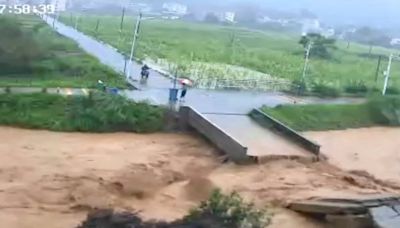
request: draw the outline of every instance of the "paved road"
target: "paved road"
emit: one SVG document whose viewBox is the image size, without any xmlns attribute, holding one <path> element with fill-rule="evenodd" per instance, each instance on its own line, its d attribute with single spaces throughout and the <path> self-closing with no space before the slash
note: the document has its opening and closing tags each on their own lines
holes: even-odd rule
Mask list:
<svg viewBox="0 0 400 228">
<path fill-rule="evenodd" d="M 248 155 L 256 157 L 272 156 L 273 157 L 279 156 L 288 157 L 307 157 L 311 158 L 312 154 L 304 149 L 292 143 L 290 143 L 282 136 L 274 132 L 267 130 L 259 125 L 259 124 L 247 116 L 241 115 L 231 115 L 209 114 L 205 114 L 206 117 L 221 128 L 230 133 L 230 135 L 236 139 L 243 145 L 249 145 L 248 150 Z"/>
<path fill-rule="evenodd" d="M 85 88 L 47 88 L 47 93 L 52 94 L 59 94 L 68 96 L 71 95 L 88 95 L 89 93 L 89 89 Z M 11 87 L 10 89 L 10 93 L 17 93 L 21 94 L 26 93 L 37 93 L 42 92 L 42 88 L 32 87 Z M 5 93 L 7 93 L 6 92 L 5 88 L 0 88 L 0 94 Z"/>
<path fill-rule="evenodd" d="M 220 114 L 247 114 L 252 108 L 264 105 L 273 106 L 295 102 L 300 103 L 347 103 L 353 101 L 346 99 L 341 99 L 323 100 L 315 98 L 294 98 L 281 93 L 268 93 L 236 91 L 215 91 L 195 89 L 191 89 L 188 93 L 187 99 L 184 105 L 190 105 L 205 115 L 217 125 L 248 147 L 251 154 L 264 155 L 301 155 L 308 156 L 307 152 L 288 141 L 256 124 L 246 115 L 240 115 L 236 116 Z M 55 21 L 55 29 L 61 34 L 74 40 L 87 52 L 98 58 L 101 62 L 109 66 L 119 72 L 123 72 L 125 61 L 125 57 L 116 51 L 117 50 L 63 24 Z M 151 75 L 146 85 L 142 85 L 136 81 L 129 81 L 140 89 L 133 91 L 124 91 L 122 94 L 131 99 L 138 101 L 146 100 L 155 104 L 168 104 L 168 89 L 172 87 L 172 80 L 162 75 L 155 71 L 151 71 Z M 132 68 L 132 78 L 138 78 L 140 71 L 140 65 L 133 63 Z M 53 19 L 49 19 L 47 23 L 53 25 Z"/>
</svg>

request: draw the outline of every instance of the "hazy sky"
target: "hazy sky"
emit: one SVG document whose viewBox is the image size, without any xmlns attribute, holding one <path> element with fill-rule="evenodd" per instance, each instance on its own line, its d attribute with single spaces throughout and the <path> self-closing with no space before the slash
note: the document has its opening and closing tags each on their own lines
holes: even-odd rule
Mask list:
<svg viewBox="0 0 400 228">
<path fill-rule="evenodd" d="M 400 26 L 400 0 L 253 0 L 264 6 L 282 10 L 297 10 L 305 8 L 310 10 L 317 14 L 323 20 L 330 23 L 357 23 L 370 24 L 376 26 L 390 27 L 393 26 Z"/>
</svg>

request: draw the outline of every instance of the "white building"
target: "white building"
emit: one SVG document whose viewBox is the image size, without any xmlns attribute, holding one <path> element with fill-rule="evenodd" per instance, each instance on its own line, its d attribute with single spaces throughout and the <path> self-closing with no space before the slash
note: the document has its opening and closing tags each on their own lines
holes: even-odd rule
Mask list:
<svg viewBox="0 0 400 228">
<path fill-rule="evenodd" d="M 329 38 L 334 36 L 335 34 L 335 29 L 331 28 L 327 29 L 322 29 L 321 34 L 323 36 L 326 38 Z"/>
<path fill-rule="evenodd" d="M 236 14 L 235 12 L 225 12 L 224 15 L 224 21 L 228 22 L 233 23 L 235 22 Z"/>
<path fill-rule="evenodd" d="M 51 0 L 51 5 L 54 5 L 55 9 L 55 11 L 61 12 L 66 10 L 67 8 L 67 6 L 68 0 L 53 0 L 52 2 Z"/>
<path fill-rule="evenodd" d="M 268 16 L 262 16 L 261 18 L 260 16 L 257 20 L 258 23 L 267 23 L 275 21 L 274 20 Z"/>
<path fill-rule="evenodd" d="M 321 24 L 320 26 L 320 21 L 317 19 L 304 19 L 302 22 L 302 31 L 304 36 L 304 34 L 313 33 L 321 33 L 322 31 Z"/>
<path fill-rule="evenodd" d="M 398 46 L 399 45 L 400 47 L 400 38 L 393 38 L 390 43 L 392 46 Z"/>
<path fill-rule="evenodd" d="M 188 7 L 185 5 L 173 2 L 168 2 L 170 3 L 164 3 L 162 7 L 164 11 L 164 13 L 174 14 L 182 16 L 187 14 L 188 10 Z"/>
</svg>

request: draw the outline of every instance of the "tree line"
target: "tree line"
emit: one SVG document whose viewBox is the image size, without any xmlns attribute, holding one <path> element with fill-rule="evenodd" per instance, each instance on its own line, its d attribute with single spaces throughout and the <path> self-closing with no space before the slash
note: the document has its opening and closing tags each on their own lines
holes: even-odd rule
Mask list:
<svg viewBox="0 0 400 228">
<path fill-rule="evenodd" d="M 45 55 L 45 51 L 41 49 L 36 40 L 34 39 L 33 32 L 23 28 L 23 25 L 19 22 L 17 18 L 9 16 L 0 16 L 0 70 L 1 68 L 0 75 L 12 74 L 17 73 L 23 73 L 32 71 L 34 66 L 34 62 Z"/>
</svg>

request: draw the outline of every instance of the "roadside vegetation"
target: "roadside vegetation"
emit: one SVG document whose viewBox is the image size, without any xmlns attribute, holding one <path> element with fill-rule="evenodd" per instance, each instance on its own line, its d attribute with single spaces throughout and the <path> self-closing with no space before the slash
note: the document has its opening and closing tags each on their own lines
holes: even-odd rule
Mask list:
<svg viewBox="0 0 400 228">
<path fill-rule="evenodd" d="M 121 131 L 145 133 L 159 131 L 163 129 L 164 119 L 164 112 L 163 108 L 155 107 L 145 103 L 133 103 L 120 96 L 116 96 L 103 93 L 94 93 L 87 96 L 67 96 L 53 95 L 42 93 L 37 93 L 33 94 L 0 94 L 0 125 L 12 126 L 37 129 L 46 129 L 55 131 L 76 132 L 114 132 Z"/>
<path fill-rule="evenodd" d="M 191 227 L 196 228 L 266 228 L 270 223 L 270 215 L 264 211 L 255 209 L 253 205 L 245 202 L 240 196 L 235 193 L 228 195 L 224 195 L 218 189 L 211 195 L 210 199 L 202 203 L 199 207 L 195 209 L 187 216 L 182 219 L 168 223 L 164 222 L 148 222 L 144 221 L 136 214 L 124 213 L 120 213 L 109 210 L 98 210 L 89 214 L 86 220 L 77 228 L 128 228 L 132 227 L 139 228 L 187 228 Z"/>
<path fill-rule="evenodd" d="M 75 42 L 59 35 L 55 32 L 37 16 L 29 15 L 1 15 L 0 20 L 0 60 L 0 87 L 11 86 L 38 87 L 94 87 L 99 79 L 111 86 L 120 87 L 124 87 L 124 81 L 122 77 L 109 68 L 101 64 L 98 60 L 82 51 Z"/>
<path fill-rule="evenodd" d="M 388 97 L 379 97 L 371 98 L 368 102 L 361 104 L 344 104 L 314 105 L 286 105 L 275 107 L 276 108 L 263 107 L 262 111 L 270 115 L 294 129 L 300 131 L 314 131 L 335 130 L 351 128 L 358 128 L 376 126 L 400 126 L 400 97 L 396 96 L 390 96 Z"/>
<path fill-rule="evenodd" d="M 225 25 L 215 25 L 180 21 L 147 19 L 142 22 L 141 31 L 136 52 L 136 57 L 143 59 L 149 58 L 167 68 L 179 69 L 185 75 L 192 78 L 200 84 L 215 84 L 215 79 L 222 80 L 254 79 L 283 80 L 299 83 L 303 71 L 305 42 L 299 43 L 300 36 L 281 32 L 261 30 L 255 30 Z M 322 96 L 337 96 L 343 93 L 359 94 L 374 93 L 382 89 L 383 81 L 383 74 L 388 60 L 387 56 L 393 50 L 337 40 L 337 41 L 317 39 L 315 48 L 311 54 L 311 58 L 306 78 L 306 90 L 320 95 L 323 88 L 328 88 L 330 92 L 322 92 Z M 78 20 L 78 29 L 110 44 L 125 53 L 129 53 L 135 19 L 131 17 L 125 17 L 122 30 L 120 31 L 121 18 L 117 16 L 107 16 L 81 15 Z M 394 62 L 390 83 L 391 91 L 397 93 L 400 86 L 400 63 Z M 64 14 L 61 18 L 64 23 L 75 26 L 75 15 Z M 237 66 L 252 70 L 244 73 L 236 73 L 233 66 Z M 379 55 L 383 56 L 379 70 L 377 70 Z M 262 77 L 255 76 L 254 71 L 264 73 Z M 241 87 L 242 81 L 239 81 L 237 86 Z M 189 70 L 184 66 L 190 66 Z"/>
</svg>

